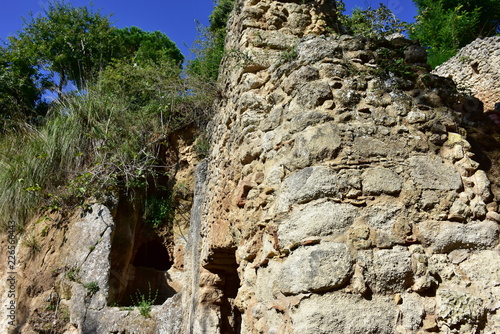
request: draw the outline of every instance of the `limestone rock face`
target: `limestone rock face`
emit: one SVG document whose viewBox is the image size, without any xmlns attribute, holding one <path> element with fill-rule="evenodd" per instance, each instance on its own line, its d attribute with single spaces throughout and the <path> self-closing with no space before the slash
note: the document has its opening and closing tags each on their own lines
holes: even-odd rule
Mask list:
<svg viewBox="0 0 500 334">
<path fill-rule="evenodd" d="M 53 229 L 50 236 L 53 243 L 43 249 L 42 271 L 48 278 L 41 283 L 35 278 L 38 268 L 29 267 L 26 252 L 20 251 L 26 265 L 19 271 L 34 281 L 21 297 L 25 332 L 39 330 L 47 300 L 58 300 L 69 316 L 65 324 L 55 323 L 64 333 L 164 333 L 168 334 L 255 333 L 495 333 L 500 331 L 500 216 L 499 212 L 500 188 L 500 137 L 496 128 L 479 131 L 485 123 L 479 101 L 459 95 L 452 80 L 429 73 L 424 49 L 417 43 L 401 38 L 378 40 L 342 35 L 335 14 L 334 1 L 237 0 L 228 25 L 227 51 L 221 67 L 221 97 L 215 103 L 216 113 L 209 127 L 210 153 L 207 159 L 197 165 L 189 231 L 178 234 L 173 252 L 164 254 L 153 239 L 147 245 L 156 251 L 136 262 L 143 240 L 133 237 L 140 233 L 140 212 L 133 203 L 121 202 L 111 211 L 99 203 L 71 220 L 66 229 Z M 138 310 L 113 307 L 114 300 L 123 304 L 126 296 L 151 280 L 163 288 L 161 302 L 151 308 L 150 319 L 140 315 Z M 172 254 L 175 258 L 168 269 L 154 267 Z M 48 275 L 55 262 L 60 263 L 61 271 Z M 89 289 L 91 281 L 98 285 L 99 291 Z M 36 234 L 42 226 L 33 224 Z"/>
<path fill-rule="evenodd" d="M 463 48 L 456 55 L 446 62 L 436 68 L 433 72 L 438 75 L 451 78 L 456 82 L 459 87 L 471 91 L 473 95 L 483 102 L 485 111 L 494 110 L 495 104 L 500 102 L 500 87 L 498 83 L 500 82 L 500 36 L 493 36 L 495 37 L 479 38 Z"/>
</svg>

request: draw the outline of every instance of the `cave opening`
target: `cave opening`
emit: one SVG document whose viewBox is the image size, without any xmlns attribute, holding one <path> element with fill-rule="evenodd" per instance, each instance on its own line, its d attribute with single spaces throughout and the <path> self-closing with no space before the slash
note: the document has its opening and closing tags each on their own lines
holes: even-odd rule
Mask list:
<svg viewBox="0 0 500 334">
<path fill-rule="evenodd" d="M 149 237 L 140 232 L 128 240 L 127 245 L 119 238 L 116 239 L 115 250 L 115 257 L 122 259 L 119 261 L 112 261 L 112 270 L 110 280 L 110 292 L 108 298 L 108 305 L 125 306 L 135 306 L 143 300 L 145 300 L 153 305 L 161 305 L 169 298 L 173 296 L 177 292 L 168 284 L 171 280 L 168 271 L 174 263 L 172 254 L 162 237 L 149 235 Z"/>
<path fill-rule="evenodd" d="M 166 247 L 158 240 L 154 240 L 152 241 L 143 243 L 139 248 L 136 254 L 132 264 L 136 267 L 141 267 L 152 268 L 156 270 L 162 271 L 166 271 L 170 269 L 173 263 L 170 259 L 169 253 Z"/>
<path fill-rule="evenodd" d="M 241 334 L 241 318 L 242 314 L 235 304 L 235 300 L 240 286 L 240 280 L 237 271 L 237 266 L 231 267 L 231 271 L 225 273 L 225 283 L 223 289 L 223 302 L 221 306 L 221 332 L 224 334 Z"/>
<path fill-rule="evenodd" d="M 171 267 L 173 263 L 166 246 L 158 239 L 144 241 L 138 248 L 129 267 L 127 285 L 119 302 L 123 306 L 133 306 L 139 302 L 143 298 L 155 305 L 160 305 L 176 293 L 174 289 L 170 287 L 168 283 L 169 279 L 168 271 Z"/>
</svg>

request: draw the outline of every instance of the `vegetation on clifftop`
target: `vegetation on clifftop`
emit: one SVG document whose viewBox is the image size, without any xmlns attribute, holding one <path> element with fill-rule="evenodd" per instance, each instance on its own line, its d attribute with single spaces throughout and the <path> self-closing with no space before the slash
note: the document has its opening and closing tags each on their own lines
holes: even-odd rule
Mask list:
<svg viewBox="0 0 500 334">
<path fill-rule="evenodd" d="M 429 64 L 433 67 L 438 66 L 456 54 L 458 50 L 479 37 L 483 38 L 500 34 L 500 1 L 496 0 L 486 0 L 474 1 L 462 0 L 458 1 L 446 0 L 413 0 L 418 9 L 418 15 L 415 23 L 410 31 L 410 38 L 419 40 L 422 44 L 428 48 L 429 60 Z"/>
<path fill-rule="evenodd" d="M 50 211 L 82 204 L 90 198 L 101 198 L 107 194 L 132 190 L 146 191 L 149 187 L 157 188 L 159 179 L 168 180 L 176 162 L 166 152 L 172 151 L 169 135 L 186 127 L 201 129 L 208 120 L 213 100 L 214 86 L 210 76 L 201 71 L 199 76 L 187 76 L 182 74 L 181 62 L 185 59 L 173 42 L 161 32 L 147 32 L 135 27 L 120 29 L 111 26 L 109 18 L 87 7 L 74 7 L 62 1 L 50 3 L 42 16 L 26 18 L 23 30 L 9 40 L 9 44 L 0 48 L 0 116 L 3 123 L 0 145 L 2 149 L 0 157 L 0 216 L 3 221 L 15 220 L 22 226 L 37 209 Z M 57 98 L 52 102 L 46 101 L 47 91 Z M 169 197 L 169 191 L 155 192 Z"/>
<path fill-rule="evenodd" d="M 209 27 L 204 27 L 198 23 L 199 36 L 193 49 L 196 57 L 189 61 L 187 70 L 190 75 L 200 77 L 205 81 L 217 81 L 219 70 L 219 66 L 224 55 L 224 45 L 226 34 L 226 24 L 230 14 L 234 6 L 234 0 L 219 0 L 216 5 L 209 19 L 210 23 Z"/>
<path fill-rule="evenodd" d="M 399 20 L 382 2 L 378 8 L 373 9 L 369 6 L 367 9 L 355 8 L 350 15 L 345 15 L 345 3 L 340 0 L 336 2 L 340 19 L 346 32 L 349 34 L 366 36 L 372 38 L 378 38 L 388 36 L 394 33 L 401 33 L 408 32 L 409 37 L 418 41 L 428 49 L 428 62 L 433 68 L 441 64 L 456 54 L 458 50 L 479 37 L 483 38 L 500 34 L 500 1 L 496 0 L 469 1 L 463 0 L 458 1 L 446 0 L 413 0 L 417 8 L 416 22 L 411 24 Z"/>
</svg>

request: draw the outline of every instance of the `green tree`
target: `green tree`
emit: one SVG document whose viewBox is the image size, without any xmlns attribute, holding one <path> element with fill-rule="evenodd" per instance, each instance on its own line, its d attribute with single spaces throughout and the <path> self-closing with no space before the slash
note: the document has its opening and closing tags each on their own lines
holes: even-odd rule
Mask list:
<svg viewBox="0 0 500 334">
<path fill-rule="evenodd" d="M 418 10 L 417 21 L 410 31 L 410 38 L 419 40 L 424 46 L 428 47 L 429 59 L 429 63 L 432 67 L 436 67 L 456 54 L 459 49 L 479 37 L 485 37 L 494 35 L 500 32 L 500 0 L 481 0 L 477 1 L 461 0 L 442 0 L 438 1 L 428 0 L 414 0 Z"/>
<path fill-rule="evenodd" d="M 364 10 L 360 8 L 355 8 L 352 12 L 351 16 L 343 15 L 344 14 L 339 15 L 345 30 L 349 34 L 366 36 L 373 38 L 379 38 L 389 36 L 396 33 L 404 33 L 408 28 L 408 24 L 398 19 L 392 11 L 383 4 L 381 2 L 378 8 L 374 9 L 370 7 Z M 339 0 L 337 5 L 340 10 L 345 10 L 345 4 Z"/>
<path fill-rule="evenodd" d="M 471 13 L 477 10 L 479 14 L 478 22 L 474 29 L 466 32 L 465 34 L 471 41 L 478 37 L 485 37 L 494 35 L 500 33 L 500 0 L 477 0 L 473 1 L 469 0 L 441 0 L 439 1 L 444 11 L 453 10 L 461 7 L 462 12 Z M 425 10 L 431 4 L 437 1 L 421 0 L 413 0 L 419 11 Z"/>
<path fill-rule="evenodd" d="M 123 59 L 123 58 L 132 59 L 136 62 L 145 62 L 152 61 L 159 64 L 164 59 L 169 59 L 180 65 L 183 62 L 184 58 L 177 46 L 163 33 L 159 31 L 149 32 L 144 31 L 137 27 L 132 26 L 121 29 L 115 29 L 113 33 L 114 37 L 113 40 L 116 40 L 116 49 L 114 53 L 114 58 Z"/>
<path fill-rule="evenodd" d="M 209 18 L 209 27 L 204 27 L 198 24 L 199 36 L 194 48 L 195 58 L 188 63 L 188 71 L 191 75 L 195 75 L 201 77 L 205 80 L 212 81 L 216 81 L 218 77 L 219 66 L 224 54 L 224 45 L 226 34 L 226 25 L 230 14 L 234 6 L 234 0 L 218 0 L 214 9 Z"/>
<path fill-rule="evenodd" d="M 38 114 L 45 112 L 45 104 L 40 101 L 41 93 L 40 87 L 43 86 L 43 81 L 40 75 L 31 65 L 29 59 L 15 51 L 4 47 L 0 47 L 0 120 L 2 123 L 2 131 L 15 127 L 20 122 L 26 121 L 26 117 L 34 117 Z M 39 82 L 40 86 L 35 83 Z"/>
<path fill-rule="evenodd" d="M 158 31 L 146 32 L 136 27 L 119 29 L 111 26 L 110 19 L 89 7 L 75 7 L 63 1 L 53 1 L 45 8 L 42 15 L 35 17 L 31 15 L 24 19 L 23 29 L 15 36 L 9 38 L 9 43 L 0 50 L 0 113 L 9 117 L 3 117 L 4 121 L 17 116 L 44 114 L 46 104 L 40 100 L 46 90 L 55 91 L 60 98 L 65 88 L 70 82 L 80 89 L 84 89 L 97 80 L 100 73 L 117 59 L 127 59 L 137 63 L 155 63 L 174 62 L 179 69 L 184 57 L 176 46 L 165 34 Z"/>
<path fill-rule="evenodd" d="M 32 15 L 24 19 L 23 28 L 16 37 L 10 37 L 9 42 L 13 48 L 19 50 L 30 59 L 34 59 L 38 62 L 32 65 L 42 69 L 47 70 L 58 76 L 58 80 L 54 80 L 54 87 L 58 94 L 62 93 L 64 87 L 70 79 L 80 88 L 84 87 L 87 82 L 93 79 L 102 67 L 112 59 L 112 53 L 114 42 L 109 16 L 103 16 L 99 12 L 87 7 L 74 7 L 68 3 L 56 1 L 50 3 L 44 10 L 43 14 L 36 17 Z"/>
</svg>

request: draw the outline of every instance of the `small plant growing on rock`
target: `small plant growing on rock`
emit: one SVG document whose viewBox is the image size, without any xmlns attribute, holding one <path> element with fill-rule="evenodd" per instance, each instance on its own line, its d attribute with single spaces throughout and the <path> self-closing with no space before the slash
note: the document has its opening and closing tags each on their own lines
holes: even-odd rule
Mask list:
<svg viewBox="0 0 500 334">
<path fill-rule="evenodd" d="M 50 226 L 48 225 L 46 225 L 41 232 L 41 237 L 46 237 L 48 234 L 48 230 L 49 232 Z"/>
<path fill-rule="evenodd" d="M 45 309 L 45 310 L 50 311 L 55 311 L 56 309 L 56 305 L 50 302 L 51 303 L 48 303 Z"/>
<path fill-rule="evenodd" d="M 38 240 L 34 235 L 29 234 L 27 235 L 26 235 L 22 243 L 22 245 L 28 248 L 29 252 L 29 256 L 32 257 L 36 255 L 36 254 L 40 252 L 41 248 L 40 244 Z"/>
<path fill-rule="evenodd" d="M 144 216 L 145 220 L 151 227 L 156 228 L 164 225 L 164 224 L 172 221 L 175 211 L 175 202 L 172 194 L 168 194 L 165 196 L 151 196 L 146 199 L 145 211 Z"/>
<path fill-rule="evenodd" d="M 88 291 L 90 295 L 93 295 L 99 291 L 99 289 L 100 289 L 97 281 L 94 281 L 84 284 L 84 286 Z"/>
<path fill-rule="evenodd" d="M 280 56 L 283 62 L 290 62 L 294 60 L 298 57 L 298 43 L 294 43 L 296 44 L 287 47 L 286 49 Z"/>
<path fill-rule="evenodd" d="M 78 280 L 78 276 L 79 270 L 78 268 L 72 267 L 66 273 L 66 277 L 71 281 L 76 282 Z"/>
<path fill-rule="evenodd" d="M 210 144 L 207 138 L 203 135 L 199 137 L 198 137 L 195 143 L 195 151 L 198 159 L 203 159 L 209 156 Z"/>
<path fill-rule="evenodd" d="M 234 59 L 238 67 L 244 67 L 249 66 L 253 64 L 257 64 L 256 60 L 254 58 L 250 53 L 241 51 L 242 50 L 236 49 L 231 49 L 226 52 L 226 56 L 229 58 Z"/>
<path fill-rule="evenodd" d="M 147 295 L 142 293 L 138 290 L 136 293 L 135 297 L 131 296 L 132 301 L 135 307 L 138 307 L 139 309 L 140 314 L 145 317 L 148 318 L 150 317 L 151 307 L 154 303 L 156 300 L 158 294 L 158 290 L 157 289 L 153 297 L 153 294 L 152 296 L 151 286 L 148 282 L 149 290 L 148 288 L 148 293 Z"/>
</svg>

